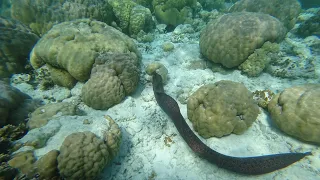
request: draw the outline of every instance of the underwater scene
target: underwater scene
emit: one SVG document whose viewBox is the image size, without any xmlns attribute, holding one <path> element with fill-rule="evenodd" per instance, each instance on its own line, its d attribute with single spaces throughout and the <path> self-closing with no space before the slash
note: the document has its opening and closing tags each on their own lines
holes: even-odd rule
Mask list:
<svg viewBox="0 0 320 180">
<path fill-rule="evenodd" d="M 0 0 L 0 180 L 320 180 L 320 0 L 76 0 Z"/>
</svg>

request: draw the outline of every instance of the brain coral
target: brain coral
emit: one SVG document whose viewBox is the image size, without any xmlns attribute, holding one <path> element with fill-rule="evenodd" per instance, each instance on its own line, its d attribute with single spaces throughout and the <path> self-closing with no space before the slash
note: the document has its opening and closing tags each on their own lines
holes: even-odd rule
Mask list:
<svg viewBox="0 0 320 180">
<path fill-rule="evenodd" d="M 281 130 L 290 135 L 306 141 L 312 142 L 320 144 L 320 85 L 318 84 L 307 84 L 305 85 L 297 86 L 285 89 L 284 91 L 274 96 L 268 105 L 268 110 L 270 113 L 272 119 Z"/>
<path fill-rule="evenodd" d="M 0 17 L 0 78 L 4 78 L 9 77 L 14 73 L 22 73 L 27 62 L 27 59 L 32 48 L 37 41 L 38 40 L 38 36 L 31 32 L 31 30 L 20 22 L 9 18 Z"/>
<path fill-rule="evenodd" d="M 46 63 L 50 65 L 50 69 L 55 68 L 65 72 L 63 74 L 70 74 L 70 76 L 79 81 L 84 81 L 88 79 L 95 59 L 100 53 L 105 52 L 132 53 L 139 57 L 140 55 L 134 42 L 126 35 L 102 22 L 86 19 L 82 19 L 68 22 L 66 22 L 56 25 L 46 34 L 38 42 L 31 53 L 30 61 L 34 68 L 38 68 Z M 53 78 L 53 80 L 59 81 L 65 81 L 61 78 Z M 54 82 L 57 84 L 75 84 L 71 82 L 68 83 Z M 56 75 L 59 77 L 67 77 L 66 75 L 62 76 Z M 52 71 L 49 73 L 54 73 L 58 71 Z M 70 79 L 69 77 L 65 79 Z"/>
<path fill-rule="evenodd" d="M 241 134 L 254 122 L 258 115 L 259 111 L 258 105 L 254 102 L 252 93 L 242 84 L 240 83 L 229 81 L 219 81 L 219 82 L 202 86 L 193 94 L 189 98 L 187 104 L 187 111 L 188 117 L 192 123 L 194 128 L 202 137 L 207 138 L 214 136 L 219 137 L 233 133 L 237 134 Z"/>
<path fill-rule="evenodd" d="M 135 54 L 121 53 L 108 53 L 104 54 L 100 54 L 96 59 L 96 62 L 92 70 L 90 79 L 86 82 L 82 89 L 81 95 L 84 102 L 89 106 L 95 109 L 107 109 L 112 106 L 119 103 L 125 96 L 133 92 L 137 87 L 139 78 L 138 59 Z"/>
<path fill-rule="evenodd" d="M 99 138 L 92 132 L 87 131 L 85 132 L 81 132 L 73 133 L 66 137 L 60 149 L 60 153 L 57 158 L 58 162 L 58 167 L 60 175 L 64 178 L 72 180 L 89 179 L 94 179 L 98 175 L 111 159 L 108 151 L 108 147 L 103 140 Z"/>
<path fill-rule="evenodd" d="M 301 6 L 298 0 L 280 0 L 282 1 L 276 0 L 241 0 L 236 3 L 230 8 L 230 12 L 239 12 L 243 11 L 252 12 L 258 12 L 268 14 L 273 16 L 279 19 L 284 25 L 284 26 L 290 30 L 295 24 L 297 20 L 297 18 L 301 10 Z"/>
<path fill-rule="evenodd" d="M 210 60 L 216 63 L 220 63 L 224 66 L 229 68 L 236 67 L 246 60 L 251 53 L 253 53 L 256 48 L 260 48 L 266 41 L 275 42 L 283 39 L 286 31 L 282 23 L 272 16 L 266 14 L 247 12 L 242 12 L 238 13 L 232 13 L 224 15 L 219 18 L 208 23 L 208 24 L 201 34 L 199 43 L 200 45 L 200 50 L 203 55 Z"/>
</svg>

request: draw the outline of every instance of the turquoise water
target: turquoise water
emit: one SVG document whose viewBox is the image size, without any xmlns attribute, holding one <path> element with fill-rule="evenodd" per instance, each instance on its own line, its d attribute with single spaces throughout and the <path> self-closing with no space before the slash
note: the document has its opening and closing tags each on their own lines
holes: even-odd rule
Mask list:
<svg viewBox="0 0 320 180">
<path fill-rule="evenodd" d="M 14 0 L 0 0 L 0 111 L 1 179 L 108 179 L 121 180 L 132 179 L 165 180 L 184 179 L 188 180 L 227 179 L 320 179 L 320 121 L 319 117 L 320 99 L 320 5 L 319 1 L 275 0 L 243 0 L 239 1 L 209 0 L 85 0 L 81 1 L 65 0 L 56 1 Z M 233 157 L 254 157 L 247 159 L 237 159 Z M 160 75 L 162 82 L 157 79 L 154 73 Z"/>
</svg>

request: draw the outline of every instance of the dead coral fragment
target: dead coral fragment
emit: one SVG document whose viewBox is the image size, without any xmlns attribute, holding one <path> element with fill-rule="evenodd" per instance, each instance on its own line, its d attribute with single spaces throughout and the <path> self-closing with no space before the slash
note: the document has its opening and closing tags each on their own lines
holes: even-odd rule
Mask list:
<svg viewBox="0 0 320 180">
<path fill-rule="evenodd" d="M 271 90 L 267 89 L 268 90 L 257 90 L 254 92 L 253 93 L 253 97 L 256 102 L 257 102 L 258 106 L 259 106 L 265 109 L 267 108 L 268 104 L 271 100 L 274 95 L 275 95 Z"/>
</svg>

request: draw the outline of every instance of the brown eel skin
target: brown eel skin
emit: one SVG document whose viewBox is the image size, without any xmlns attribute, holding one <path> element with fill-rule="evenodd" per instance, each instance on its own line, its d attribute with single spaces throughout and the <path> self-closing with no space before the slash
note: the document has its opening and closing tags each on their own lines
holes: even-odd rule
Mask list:
<svg viewBox="0 0 320 180">
<path fill-rule="evenodd" d="M 243 174 L 256 175 L 268 173 L 288 166 L 298 161 L 308 155 L 311 155 L 311 152 L 301 153 L 289 153 L 266 155 L 262 156 L 248 157 L 234 157 L 225 155 L 213 150 L 202 142 L 194 133 L 190 128 L 184 119 L 180 112 L 178 104 L 173 98 L 166 94 L 165 94 L 164 90 L 161 76 L 155 72 L 153 74 L 153 89 L 156 100 L 158 104 L 165 113 L 171 118 L 180 134 L 189 146 L 197 155 L 222 168 L 235 172 Z"/>
</svg>

